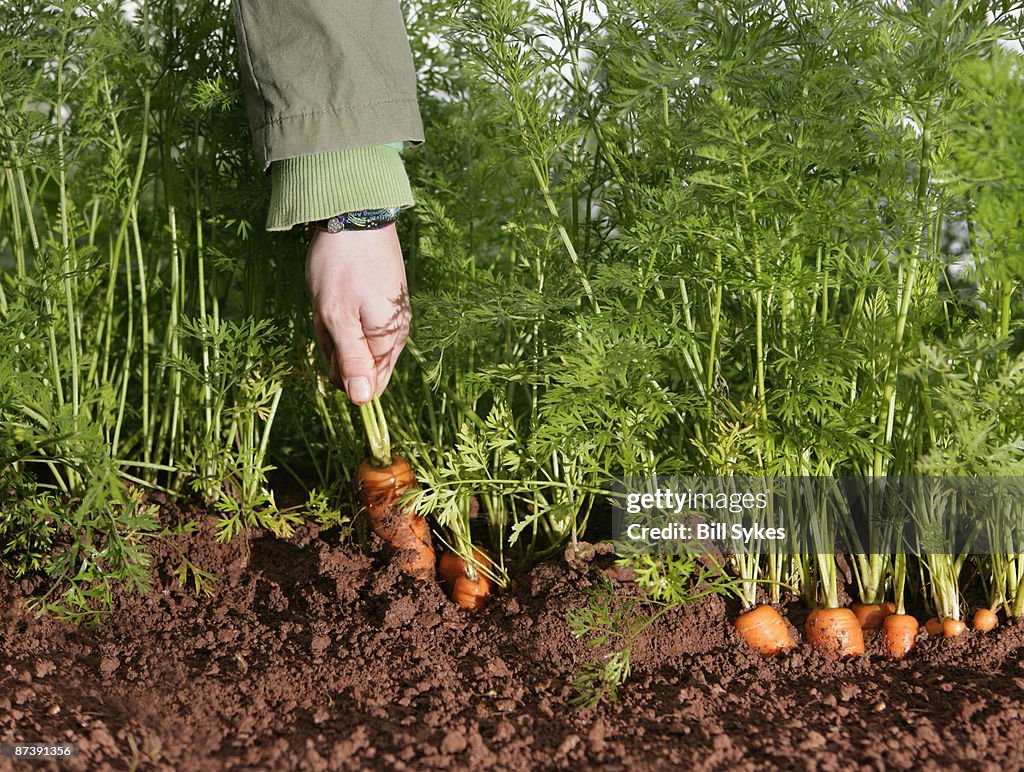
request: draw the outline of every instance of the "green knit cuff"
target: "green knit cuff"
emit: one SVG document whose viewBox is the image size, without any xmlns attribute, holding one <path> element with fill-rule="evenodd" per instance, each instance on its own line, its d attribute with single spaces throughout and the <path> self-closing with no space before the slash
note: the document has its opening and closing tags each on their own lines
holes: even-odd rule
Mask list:
<svg viewBox="0 0 1024 772">
<path fill-rule="evenodd" d="M 267 231 L 285 231 L 297 224 L 325 219 L 345 212 L 379 208 L 410 207 L 415 203 L 400 151 L 403 143 L 390 143 L 296 157 L 274 162 L 271 167 L 272 187 L 270 206 L 266 227 Z"/>
</svg>

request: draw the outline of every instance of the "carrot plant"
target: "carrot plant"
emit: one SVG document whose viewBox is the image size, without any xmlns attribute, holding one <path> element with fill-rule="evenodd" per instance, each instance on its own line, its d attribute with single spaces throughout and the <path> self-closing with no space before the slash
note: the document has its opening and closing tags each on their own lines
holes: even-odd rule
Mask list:
<svg viewBox="0 0 1024 772">
<path fill-rule="evenodd" d="M 907 575 L 907 554 L 902 543 L 897 545 L 892 564 L 893 568 L 892 575 L 895 598 L 893 613 L 886 616 L 882 623 L 882 642 L 886 655 L 893 659 L 902 659 L 914 648 L 920 627 L 918 620 L 907 612 L 904 595 Z"/>
<path fill-rule="evenodd" d="M 222 538 L 251 523 L 287 533 L 295 516 L 278 511 L 266 482 L 271 450 L 270 435 L 287 377 L 296 297 L 269 280 L 277 259 L 250 221 L 266 191 L 245 140 L 227 3 L 146 1 L 128 18 L 117 3 L 28 2 L 5 10 L 0 25 L 0 354 L 5 372 L 0 403 L 2 526 L 0 537 L 9 565 L 48 571 L 57 591 L 46 602 L 74 616 L 99 611 L 110 597 L 111 580 L 141 586 L 147 563 L 145 540 L 159 530 L 143 504 L 135 506 L 131 486 L 177 495 L 194 488 L 222 510 Z"/>
<path fill-rule="evenodd" d="M 621 562 L 636 573 L 636 583 L 640 589 L 640 594 L 621 593 L 608 581 L 597 582 L 589 588 L 587 604 L 568 613 L 570 632 L 577 638 L 585 638 L 588 645 L 599 655 L 598 659 L 584 665 L 574 683 L 575 695 L 571 701 L 578 708 L 592 707 L 605 699 L 615 701 L 620 687 L 630 676 L 633 648 L 639 637 L 662 617 L 687 604 L 713 594 L 734 594 L 740 592 L 738 581 L 723 572 L 721 566 L 690 554 L 681 554 L 659 559 L 648 556 L 641 556 Z"/>
<path fill-rule="evenodd" d="M 980 497 L 984 504 L 983 512 L 985 518 L 983 535 L 986 554 L 977 555 L 977 573 L 984 587 L 987 606 L 977 610 L 974 619 L 974 629 L 992 629 L 998 623 L 997 612 L 1002 609 L 1009 619 L 1020 617 L 1024 611 L 1024 556 L 1024 514 L 1021 510 L 1018 486 L 1012 480 L 998 479 L 992 489 Z"/>
</svg>

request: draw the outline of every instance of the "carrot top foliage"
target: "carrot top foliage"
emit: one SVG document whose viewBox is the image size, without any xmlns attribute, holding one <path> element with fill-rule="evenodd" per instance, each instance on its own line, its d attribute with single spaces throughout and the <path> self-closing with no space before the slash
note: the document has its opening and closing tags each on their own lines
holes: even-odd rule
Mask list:
<svg viewBox="0 0 1024 772">
<path fill-rule="evenodd" d="M 423 486 L 413 498 L 469 557 L 475 495 L 498 574 L 553 554 L 579 539 L 614 476 L 630 474 L 802 475 L 1018 472 L 1024 425 L 1021 354 L 1022 188 L 1020 56 L 999 45 L 1020 35 L 1020 4 L 1001 2 L 790 2 L 414 0 L 404 6 L 420 80 L 427 144 L 405 154 L 418 206 L 400 222 L 415 315 L 410 346 L 383 401 L 393 443 L 414 465 Z M 336 501 L 363 454 L 360 421 L 318 372 L 304 295 L 280 275 L 300 268 L 302 237 L 262 232 L 267 186 L 248 149 L 227 2 L 147 0 L 128 18 L 114 2 L 20 3 L 0 20 L 0 550 L 9 570 L 47 570 L 55 588 L 43 604 L 80 618 L 104 608 L 111 579 L 145 582 L 145 542 L 160 530 L 134 488 L 154 487 L 219 503 L 225 539 L 252 523 L 286 535 L 298 514 L 278 508 L 266 478 L 272 466 L 309 480 Z M 779 557 L 739 568 L 749 595 L 805 576 L 819 587 L 835 580 L 829 568 Z M 889 563 L 864 559 L 855 568 L 865 589 L 885 592 Z M 327 523 L 343 519 L 318 496 L 313 510 Z"/>
</svg>

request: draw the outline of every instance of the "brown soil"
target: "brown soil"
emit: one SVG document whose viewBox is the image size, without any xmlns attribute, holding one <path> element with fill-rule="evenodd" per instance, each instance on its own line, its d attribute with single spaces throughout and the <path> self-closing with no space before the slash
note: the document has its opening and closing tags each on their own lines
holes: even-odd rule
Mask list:
<svg viewBox="0 0 1024 772">
<path fill-rule="evenodd" d="M 537 567 L 476 615 L 457 611 L 435 584 L 415 581 L 310 527 L 286 542 L 261 533 L 225 546 L 213 544 L 209 519 L 195 535 L 172 545 L 220 578 L 214 597 L 197 596 L 179 586 L 172 573 L 178 559 L 171 545 L 161 547 L 154 566 L 157 584 L 148 596 L 119 596 L 116 611 L 97 629 L 77 629 L 51 619 L 33 620 L 16 600 L 35 591 L 33 580 L 0 583 L 0 742 L 75 742 L 80 754 L 59 766 L 68 769 L 558 769 L 744 769 L 953 768 L 1024 769 L 1024 623 L 950 640 L 924 638 L 907 662 L 890 663 L 872 642 L 865 658 L 833 664 L 805 647 L 768 661 L 741 646 L 728 621 L 736 612 L 716 598 L 666 614 L 636 642 L 632 675 L 617 701 L 579 712 L 569 707 L 574 675 L 594 654 L 566 628 L 565 613 L 585 602 L 584 590 L 602 558 L 582 568 L 555 562 Z M 795 604 L 788 619 L 798 627 L 805 616 Z M 29 768 L 27 763 L 0 759 L 0 768 Z"/>
</svg>

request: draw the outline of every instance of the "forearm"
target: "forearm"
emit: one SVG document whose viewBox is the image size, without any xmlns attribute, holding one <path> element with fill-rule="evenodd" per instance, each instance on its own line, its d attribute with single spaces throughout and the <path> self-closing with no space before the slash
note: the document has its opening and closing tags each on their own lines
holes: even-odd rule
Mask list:
<svg viewBox="0 0 1024 772">
<path fill-rule="evenodd" d="M 234 6 L 241 59 L 241 71 L 256 155 L 263 170 L 271 169 L 273 188 L 267 229 L 285 230 L 298 223 L 330 218 L 347 211 L 412 206 L 413 200 L 399 148 L 423 142 L 423 129 L 416 99 L 415 71 L 398 0 L 235 0 Z M 407 336 L 410 316 L 404 266 L 396 229 L 391 226 L 358 232 L 315 232 L 307 252 L 307 281 L 312 296 L 314 329 L 332 381 L 360 405 L 384 390 Z"/>
</svg>

